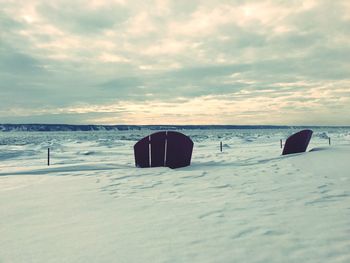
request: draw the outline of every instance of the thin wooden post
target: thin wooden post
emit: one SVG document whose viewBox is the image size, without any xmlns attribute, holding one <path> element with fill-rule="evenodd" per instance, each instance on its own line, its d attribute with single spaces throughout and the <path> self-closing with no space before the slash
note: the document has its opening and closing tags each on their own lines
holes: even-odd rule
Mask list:
<svg viewBox="0 0 350 263">
<path fill-rule="evenodd" d="M 48 153 L 47 158 L 47 165 L 50 166 L 50 148 L 48 148 L 47 155 Z"/>
<path fill-rule="evenodd" d="M 331 139 L 332 138 L 328 137 L 329 145 L 331 145 Z"/>
<path fill-rule="evenodd" d="M 220 150 L 222 153 L 223 149 L 222 140 L 221 142 L 220 140 Z"/>
<path fill-rule="evenodd" d="M 280 144 L 281 150 L 283 147 L 283 142 L 281 138 L 280 140 Z"/>
</svg>

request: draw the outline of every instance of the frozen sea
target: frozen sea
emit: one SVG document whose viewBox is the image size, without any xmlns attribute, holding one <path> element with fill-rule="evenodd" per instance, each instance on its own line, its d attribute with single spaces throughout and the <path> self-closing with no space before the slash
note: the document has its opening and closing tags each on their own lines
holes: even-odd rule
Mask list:
<svg viewBox="0 0 350 263">
<path fill-rule="evenodd" d="M 174 170 L 166 168 L 134 168 L 133 146 L 138 140 L 155 131 L 146 130 L 83 132 L 0 132 L 0 262 L 350 262 L 350 128 L 314 128 L 314 133 L 307 153 L 281 156 L 280 139 L 284 140 L 298 129 L 179 130 L 194 140 L 194 147 L 191 166 Z M 51 150 L 51 166 L 47 166 L 47 147 Z M 223 141 L 223 152 L 220 152 L 219 141 Z"/>
</svg>

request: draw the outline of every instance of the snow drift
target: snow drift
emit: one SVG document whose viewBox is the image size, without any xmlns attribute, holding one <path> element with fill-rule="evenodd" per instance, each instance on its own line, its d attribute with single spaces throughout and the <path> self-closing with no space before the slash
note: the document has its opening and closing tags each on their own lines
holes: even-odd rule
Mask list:
<svg viewBox="0 0 350 263">
<path fill-rule="evenodd" d="M 195 141 L 192 165 L 181 169 L 158 168 L 138 169 L 134 167 L 132 145 L 145 134 L 136 132 L 126 132 L 116 135 L 104 133 L 61 133 L 56 135 L 19 133 L 0 135 L 2 159 L 0 169 L 0 262 L 350 262 L 349 220 L 350 216 L 349 130 L 316 131 L 309 148 L 319 150 L 282 157 L 278 139 L 286 137 L 294 131 L 225 131 L 190 131 L 186 133 Z M 45 166 L 46 148 L 52 146 L 52 167 Z M 332 147 L 321 135 L 324 131 L 332 138 Z M 227 145 L 221 154 L 219 150 L 219 140 Z"/>
</svg>

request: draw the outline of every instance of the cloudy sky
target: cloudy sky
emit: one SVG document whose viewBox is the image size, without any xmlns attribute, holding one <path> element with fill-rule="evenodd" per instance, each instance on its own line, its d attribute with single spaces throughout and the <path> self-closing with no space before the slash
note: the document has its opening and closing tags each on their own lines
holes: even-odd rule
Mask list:
<svg viewBox="0 0 350 263">
<path fill-rule="evenodd" d="M 314 125 L 350 125 L 350 0 L 259 0 L 251 1 L 233 0 L 229 1 L 207 0 L 154 0 L 72 1 L 0 0 L 0 123 L 60 123 L 83 124 L 267 124 Z"/>
</svg>

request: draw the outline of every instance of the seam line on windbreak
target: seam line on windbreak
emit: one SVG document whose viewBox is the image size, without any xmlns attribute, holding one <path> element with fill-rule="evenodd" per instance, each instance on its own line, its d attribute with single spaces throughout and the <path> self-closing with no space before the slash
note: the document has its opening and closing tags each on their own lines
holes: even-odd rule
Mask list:
<svg viewBox="0 0 350 263">
<path fill-rule="evenodd" d="M 167 156 L 167 139 L 168 131 L 166 131 L 165 138 L 165 142 L 164 157 L 164 166 L 166 166 Z"/>
<path fill-rule="evenodd" d="M 148 141 L 149 149 L 149 167 L 152 167 L 152 157 L 151 156 L 152 152 L 151 139 L 151 135 L 147 136 L 149 137 L 149 143 Z"/>
</svg>

